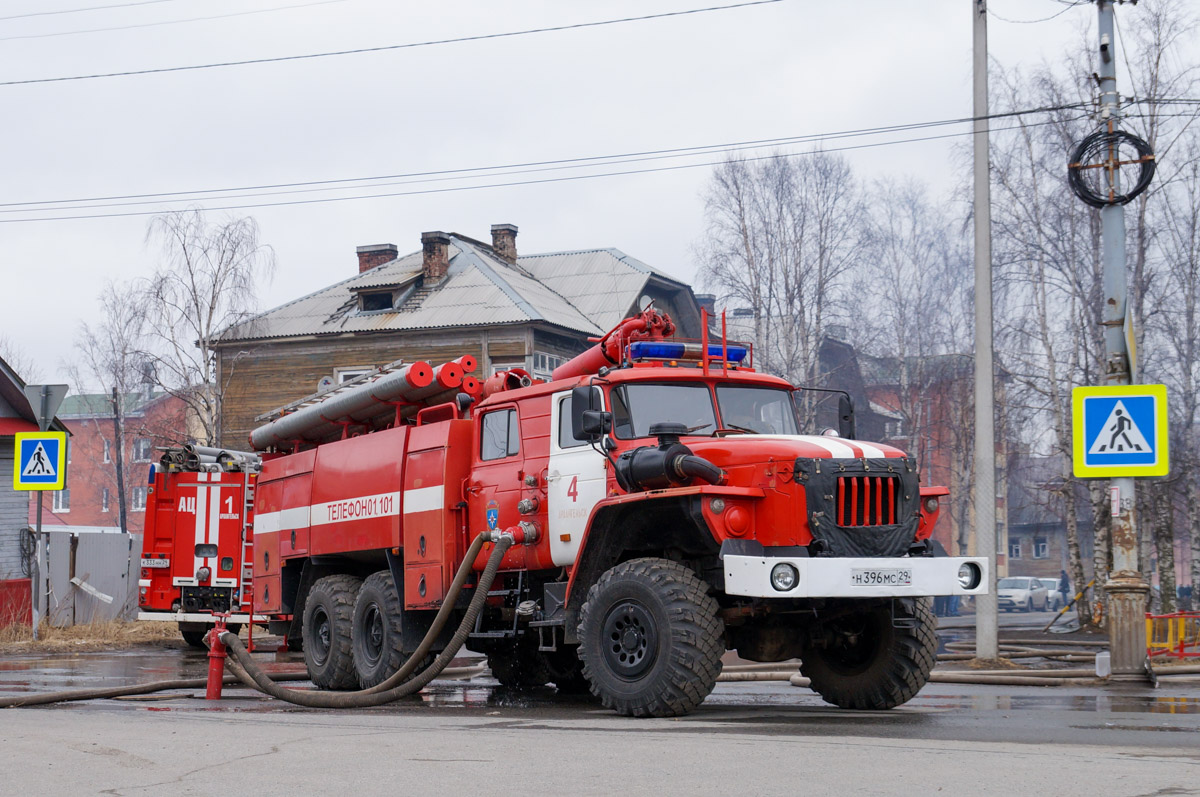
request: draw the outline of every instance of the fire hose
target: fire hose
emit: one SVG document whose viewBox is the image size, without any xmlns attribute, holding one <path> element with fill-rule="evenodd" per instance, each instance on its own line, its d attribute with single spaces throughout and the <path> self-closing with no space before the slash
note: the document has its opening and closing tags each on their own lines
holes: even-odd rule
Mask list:
<svg viewBox="0 0 1200 797">
<path fill-rule="evenodd" d="M 235 658 L 226 660 L 226 666 L 233 675 L 221 679 L 224 684 L 243 683 L 270 696 L 298 705 L 321 708 L 377 707 L 417 692 L 445 670 L 464 643 L 482 609 L 504 554 L 516 541 L 511 531 L 497 533 L 485 532 L 477 536 L 468 549 L 443 602 L 429 630 L 414 652 L 396 673 L 375 687 L 355 692 L 327 692 L 291 689 L 279 686 L 280 682 L 309 680 L 308 674 L 268 674 L 254 662 L 236 635 L 228 631 L 221 635 L 221 640 L 229 649 Z M 167 690 L 203 688 L 207 683 L 207 678 L 166 680 L 128 686 L 75 690 L 0 698 L 0 708 L 46 705 L 53 703 L 143 695 Z M 426 669 L 411 680 L 407 680 L 427 654 L 449 619 L 459 595 L 471 573 L 471 567 L 485 543 L 494 540 L 495 544 L 461 623 L 447 646 Z"/>
<path fill-rule="evenodd" d="M 445 669 L 466 641 L 487 598 L 504 554 L 515 542 L 513 534 L 507 531 L 496 534 L 485 532 L 477 536 L 468 550 L 437 615 L 419 646 L 395 674 L 374 687 L 354 692 L 339 692 L 299 690 L 282 687 L 254 662 L 237 636 L 228 631 L 220 635 L 221 642 L 226 645 L 236 661 L 227 660 L 226 667 L 246 685 L 272 697 L 297 705 L 315 708 L 350 708 L 380 706 L 418 692 Z M 488 559 L 462 621 L 447 645 L 429 666 L 409 680 L 448 620 L 457 598 L 470 574 L 472 563 L 485 542 L 494 539 L 495 547 Z"/>
</svg>

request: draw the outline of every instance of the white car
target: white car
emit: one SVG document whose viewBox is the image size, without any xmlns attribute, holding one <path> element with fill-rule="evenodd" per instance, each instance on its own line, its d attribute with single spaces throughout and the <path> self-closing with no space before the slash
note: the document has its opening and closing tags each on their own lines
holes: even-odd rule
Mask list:
<svg viewBox="0 0 1200 797">
<path fill-rule="evenodd" d="M 1059 579 L 1055 578 L 1041 578 L 1037 580 L 1048 590 L 1048 597 L 1047 608 L 1051 611 L 1057 611 L 1065 603 L 1062 595 L 1059 591 Z"/>
<path fill-rule="evenodd" d="M 997 587 L 998 608 L 1007 611 L 1021 611 L 1030 612 L 1035 609 L 1046 610 L 1048 605 L 1048 592 L 1046 588 L 1037 578 L 1027 577 L 1006 577 L 999 581 Z"/>
</svg>

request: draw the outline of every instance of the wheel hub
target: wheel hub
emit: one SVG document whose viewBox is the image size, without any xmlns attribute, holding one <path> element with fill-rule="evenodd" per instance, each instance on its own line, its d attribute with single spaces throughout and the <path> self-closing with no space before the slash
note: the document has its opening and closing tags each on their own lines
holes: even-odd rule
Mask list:
<svg viewBox="0 0 1200 797">
<path fill-rule="evenodd" d="M 366 626 L 367 630 L 364 648 L 368 663 L 373 665 L 380 660 L 383 650 L 383 639 L 384 635 L 382 613 L 377 605 L 371 605 L 367 611 Z"/>
<path fill-rule="evenodd" d="M 318 610 L 315 614 L 316 631 L 312 653 L 313 661 L 320 665 L 325 661 L 331 646 L 331 633 L 329 616 L 324 611 Z"/>
<path fill-rule="evenodd" d="M 656 659 L 658 643 L 658 630 L 653 616 L 640 604 L 629 600 L 615 605 L 605 619 L 603 630 L 605 662 L 615 674 L 626 679 L 638 678 L 651 667 Z"/>
</svg>

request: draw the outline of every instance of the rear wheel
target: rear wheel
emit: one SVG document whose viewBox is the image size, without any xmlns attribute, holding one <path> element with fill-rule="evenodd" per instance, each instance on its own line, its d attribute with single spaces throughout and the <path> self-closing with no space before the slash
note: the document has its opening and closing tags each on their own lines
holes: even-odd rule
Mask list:
<svg viewBox="0 0 1200 797">
<path fill-rule="evenodd" d="M 204 642 L 204 638 L 207 632 L 207 628 L 185 628 L 183 623 L 180 623 L 180 633 L 186 644 L 193 648 L 200 649 L 206 649 Z"/>
<path fill-rule="evenodd" d="M 400 669 L 408 658 L 401 648 L 404 610 L 391 573 L 385 570 L 372 574 L 363 582 L 354 605 L 352 627 L 353 661 L 359 685 L 364 689 L 378 685 Z M 412 674 L 417 674 L 434 659 L 431 654 Z"/>
<path fill-rule="evenodd" d="M 936 621 L 928 599 L 896 599 L 890 603 L 879 604 L 832 620 L 810 634 L 803 649 L 800 670 L 810 681 L 811 688 L 827 702 L 843 708 L 873 710 L 889 709 L 907 702 L 926 684 L 934 663 L 936 651 Z"/>
<path fill-rule="evenodd" d="M 724 630 L 716 602 L 708 593 L 709 587 L 689 569 L 675 562 L 655 557 L 627 561 L 608 570 L 589 591 L 581 612 L 579 655 L 592 692 L 605 706 L 627 716 L 660 717 L 684 715 L 702 703 L 713 688 L 720 672 Z"/>
<path fill-rule="evenodd" d="M 357 688 L 358 680 L 354 665 L 352 649 L 352 630 L 354 603 L 362 581 L 356 577 L 348 575 L 335 575 L 322 578 L 313 584 L 305 604 L 302 624 L 306 667 L 310 678 L 316 686 L 323 689 L 344 690 Z"/>
</svg>

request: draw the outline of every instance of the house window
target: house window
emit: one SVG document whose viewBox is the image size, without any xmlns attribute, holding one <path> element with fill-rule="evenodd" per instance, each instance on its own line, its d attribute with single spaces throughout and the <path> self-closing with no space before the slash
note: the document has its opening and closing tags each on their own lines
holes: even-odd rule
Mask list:
<svg viewBox="0 0 1200 797">
<path fill-rule="evenodd" d="M 66 462 L 69 463 L 71 462 L 72 448 L 72 441 L 69 435 L 66 440 Z"/>
<path fill-rule="evenodd" d="M 481 442 L 480 457 L 485 461 L 501 459 L 519 453 L 519 429 L 516 409 L 505 409 L 484 414 L 481 425 Z"/>
<path fill-rule="evenodd" d="M 56 513 L 64 513 L 70 511 L 70 490 L 67 489 L 52 492 L 53 498 L 52 511 Z"/>
<path fill-rule="evenodd" d="M 101 505 L 101 511 L 106 513 L 109 512 L 109 500 L 110 492 L 108 488 L 102 488 Z"/>
<path fill-rule="evenodd" d="M 884 428 L 884 437 L 888 439 L 896 439 L 904 436 L 904 425 L 901 419 L 885 421 Z"/>
<path fill-rule="evenodd" d="M 136 438 L 134 442 L 133 451 L 133 458 L 135 462 L 149 462 L 152 454 L 152 441 L 148 438 Z"/>
<path fill-rule="evenodd" d="M 103 439 L 103 463 L 111 463 L 111 445 L 108 439 Z"/>
<path fill-rule="evenodd" d="M 506 362 L 492 361 L 491 366 L 491 375 L 494 375 L 499 372 L 517 368 L 523 369 L 527 366 L 523 359 L 521 360 Z"/>
<path fill-rule="evenodd" d="M 534 351 L 533 356 L 533 377 L 549 380 L 553 371 L 565 362 L 565 358 L 543 352 Z"/>
<path fill-rule="evenodd" d="M 132 509 L 135 511 L 142 511 L 146 509 L 147 491 L 147 487 L 137 487 L 132 490 Z"/>
<path fill-rule="evenodd" d="M 338 385 L 365 375 L 372 373 L 374 369 L 368 368 L 349 368 L 347 369 L 336 369 L 335 373 Z"/>
<path fill-rule="evenodd" d="M 361 310 L 365 312 L 384 311 L 393 310 L 393 292 L 383 292 L 361 293 Z"/>
<path fill-rule="evenodd" d="M 1049 557 L 1049 544 L 1047 539 L 1043 537 L 1039 537 L 1034 539 L 1034 546 L 1033 557 L 1036 559 L 1044 559 Z"/>
<path fill-rule="evenodd" d="M 1009 542 L 1009 559 L 1021 559 L 1021 541 L 1018 539 Z"/>
</svg>

